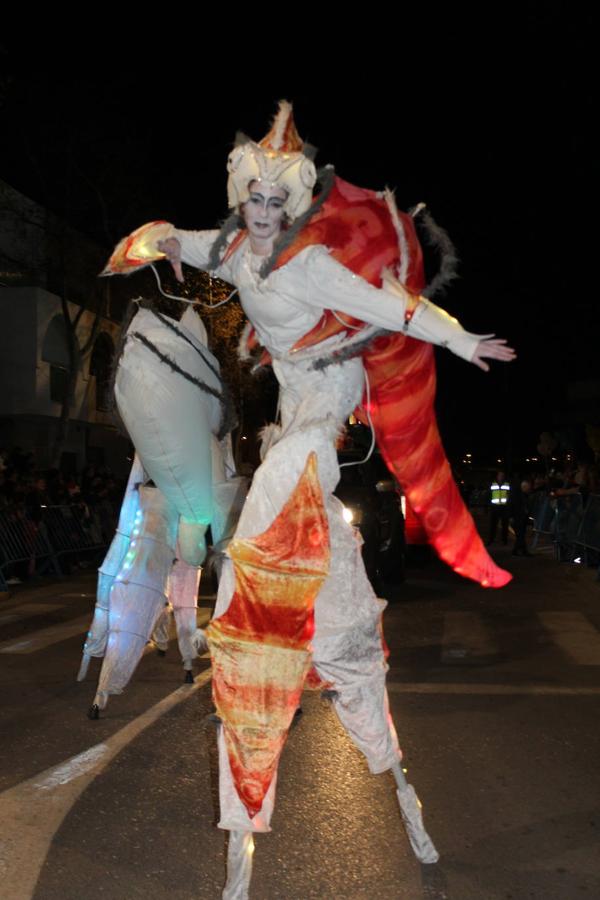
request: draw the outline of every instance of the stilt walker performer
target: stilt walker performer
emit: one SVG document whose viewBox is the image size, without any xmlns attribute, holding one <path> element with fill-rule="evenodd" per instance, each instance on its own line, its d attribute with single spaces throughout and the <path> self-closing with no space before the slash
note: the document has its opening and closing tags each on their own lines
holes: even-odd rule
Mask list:
<svg viewBox="0 0 600 900">
<path fill-rule="evenodd" d="M 214 617 L 206 632 L 213 665 L 213 695 L 219 717 L 220 827 L 230 831 L 226 900 L 249 897 L 253 832 L 270 831 L 279 756 L 306 680 L 329 687 L 339 719 L 375 774 L 392 769 L 411 845 L 421 862 L 436 862 L 438 855 L 423 827 L 417 796 L 402 774 L 397 736 L 390 717 L 385 682 L 387 668 L 381 634 L 382 602 L 376 597 L 366 576 L 357 539 L 333 493 L 340 477 L 335 445 L 338 429 L 359 405 L 361 418 L 371 421 L 385 461 L 400 481 L 439 555 L 458 572 L 487 586 L 501 587 L 511 577 L 491 561 L 459 496 L 442 449 L 433 412 L 435 377 L 431 343 L 441 345 L 487 371 L 486 358 L 508 361 L 515 356 L 504 340 L 465 332 L 458 322 L 426 298 L 421 254 L 411 217 L 397 211 L 392 195 L 359 189 L 337 178 L 330 167 L 318 174 L 296 130 L 289 103 L 282 102 L 269 134 L 259 144 L 243 137 L 228 158 L 228 198 L 232 214 L 220 231 L 171 231 L 157 243 L 182 281 L 181 261 L 213 273 L 236 286 L 252 328 L 244 337 L 245 348 L 261 346 L 279 381 L 281 421 L 267 432 L 265 460 L 257 470 L 223 569 Z M 312 199 L 317 179 L 322 191 Z"/>
</svg>

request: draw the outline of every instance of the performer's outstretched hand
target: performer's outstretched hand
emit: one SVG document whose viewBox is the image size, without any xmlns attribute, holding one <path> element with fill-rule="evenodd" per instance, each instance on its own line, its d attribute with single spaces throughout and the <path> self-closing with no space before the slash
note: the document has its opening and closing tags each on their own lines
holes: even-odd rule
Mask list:
<svg viewBox="0 0 600 900">
<path fill-rule="evenodd" d="M 173 268 L 177 281 L 183 283 L 184 279 L 182 270 L 181 257 L 181 246 L 179 240 L 173 236 L 164 240 L 158 241 L 157 246 L 160 251 L 166 255 Z"/>
<path fill-rule="evenodd" d="M 504 339 L 496 339 L 493 334 L 482 338 L 477 345 L 473 356 L 471 362 L 480 368 L 485 371 L 489 371 L 490 367 L 484 360 L 485 357 L 492 359 L 509 362 L 516 358 L 516 353 L 514 349 L 507 346 L 507 341 Z"/>
</svg>

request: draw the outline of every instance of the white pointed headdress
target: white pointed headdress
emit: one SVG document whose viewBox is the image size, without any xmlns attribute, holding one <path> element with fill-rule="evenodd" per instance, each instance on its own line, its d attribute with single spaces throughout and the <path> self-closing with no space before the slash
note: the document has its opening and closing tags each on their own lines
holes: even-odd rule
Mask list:
<svg viewBox="0 0 600 900">
<path fill-rule="evenodd" d="M 269 132 L 258 144 L 250 140 L 235 147 L 228 157 L 228 200 L 230 208 L 237 208 L 249 199 L 249 185 L 253 180 L 282 188 L 289 194 L 283 209 L 291 221 L 311 207 L 312 191 L 316 181 L 316 170 L 312 161 L 303 153 L 304 145 L 294 125 L 292 106 L 286 101 L 280 101 L 279 108 Z"/>
</svg>

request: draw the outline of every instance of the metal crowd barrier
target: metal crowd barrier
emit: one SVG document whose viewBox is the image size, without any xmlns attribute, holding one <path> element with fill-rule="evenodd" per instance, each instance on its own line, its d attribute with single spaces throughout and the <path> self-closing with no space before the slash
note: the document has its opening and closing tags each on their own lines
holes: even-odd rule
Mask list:
<svg viewBox="0 0 600 900">
<path fill-rule="evenodd" d="M 600 554 L 600 495 L 590 495 L 584 508 L 577 532 L 573 539 L 573 543 L 581 547 L 584 553 L 584 560 L 587 564 L 588 551 L 593 551 Z"/>
<path fill-rule="evenodd" d="M 89 512 L 85 507 L 78 505 L 70 506 L 49 506 L 43 509 L 43 520 L 48 532 L 50 541 L 57 555 L 84 550 L 91 550 L 101 547 L 103 543 L 101 530 L 97 515 L 93 512 Z"/>
<path fill-rule="evenodd" d="M 24 562 L 30 563 L 35 560 L 38 570 L 42 574 L 50 569 L 56 574 L 61 575 L 61 570 L 52 547 L 48 540 L 46 529 L 43 522 L 35 523 L 24 514 L 20 512 L 10 512 L 0 514 L 0 590 L 6 590 L 6 578 L 7 572 L 15 563 Z"/>
<path fill-rule="evenodd" d="M 532 504 L 531 511 L 531 516 L 533 520 L 533 527 L 534 537 L 532 547 L 534 550 L 537 545 L 540 535 L 554 535 L 554 530 L 553 525 L 555 517 L 555 510 L 554 501 L 545 493 L 537 495 Z"/>
<path fill-rule="evenodd" d="M 587 560 L 588 551 L 600 552 L 600 495 L 590 495 L 585 503 L 581 494 L 574 494 L 555 498 L 544 494 L 536 500 L 532 511 L 534 538 L 532 548 L 536 546 L 540 535 L 547 535 L 552 538 L 557 558 L 563 559 L 571 555 L 573 547 L 581 547 Z"/>
<path fill-rule="evenodd" d="M 573 546 L 580 528 L 583 515 L 583 498 L 579 493 L 556 498 L 554 502 L 555 507 L 554 532 L 553 536 L 555 547 L 556 556 L 558 560 L 573 559 Z"/>
<path fill-rule="evenodd" d="M 59 576 L 64 574 L 59 560 L 63 555 L 98 550 L 106 545 L 98 515 L 94 511 L 90 512 L 82 505 L 68 506 L 50 506 L 40 508 L 40 522 L 33 521 L 21 510 L 0 512 L 0 590 L 5 590 L 7 574 L 15 564 L 25 562 L 35 565 L 37 574 L 44 574 L 50 571 Z"/>
</svg>

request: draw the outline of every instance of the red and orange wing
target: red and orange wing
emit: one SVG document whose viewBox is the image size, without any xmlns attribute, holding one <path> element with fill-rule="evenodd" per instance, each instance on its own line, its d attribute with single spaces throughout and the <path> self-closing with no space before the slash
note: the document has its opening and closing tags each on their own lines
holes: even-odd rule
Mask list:
<svg viewBox="0 0 600 900">
<path fill-rule="evenodd" d="M 512 576 L 496 565 L 487 552 L 454 482 L 437 427 L 434 404 L 436 378 L 433 346 L 398 333 L 377 339 L 363 355 L 370 382 L 371 412 L 377 441 L 388 467 L 400 482 L 431 543 L 442 559 L 458 573 L 485 586 L 502 587 Z M 397 268 L 401 262 L 398 236 L 386 200 L 374 192 L 355 187 L 337 178 L 327 200 L 301 232 L 296 241 L 282 253 L 277 265 L 283 265 L 304 247 L 319 243 L 329 247 L 334 258 L 375 286 L 381 288 L 381 272 L 384 267 Z M 409 257 L 405 286 L 413 293 L 419 294 L 425 285 L 422 252 L 411 216 L 398 212 Z M 319 323 L 295 345 L 295 349 L 309 347 L 334 334 L 354 332 L 363 323 L 348 317 L 344 320 L 354 328 L 345 328 L 331 311 L 326 311 Z M 357 414 L 364 422 L 367 396 Z"/>
</svg>

